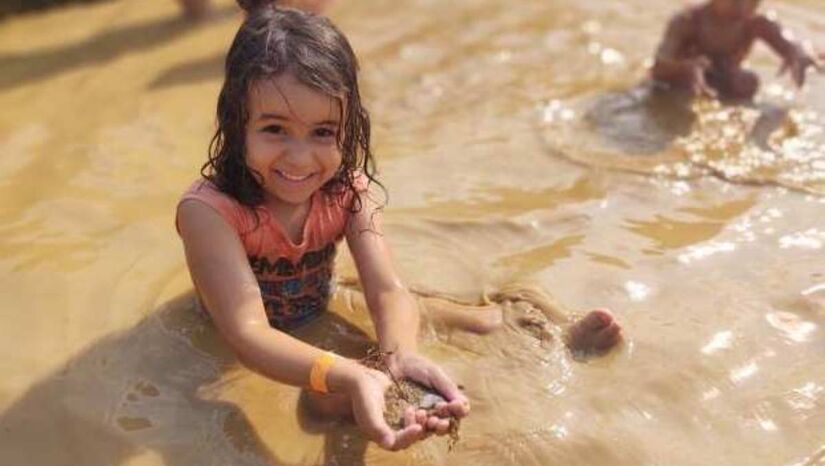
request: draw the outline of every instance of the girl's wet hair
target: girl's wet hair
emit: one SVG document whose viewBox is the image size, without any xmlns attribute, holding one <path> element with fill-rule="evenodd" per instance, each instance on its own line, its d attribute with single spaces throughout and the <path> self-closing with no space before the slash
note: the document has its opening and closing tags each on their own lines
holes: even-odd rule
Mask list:
<svg viewBox="0 0 825 466">
<path fill-rule="evenodd" d="M 301 83 L 339 101 L 341 112 L 337 143 L 342 154 L 342 163 L 337 173 L 322 187 L 323 191 L 343 201 L 346 192 L 353 192 L 352 204 L 345 206 L 352 212 L 358 212 L 362 206 L 361 193 L 354 186 L 356 172 L 360 171 L 371 181 L 381 186 L 374 177 L 375 168 L 370 146 L 370 121 L 367 111 L 362 107 L 357 78 L 358 65 L 357 60 L 346 38 L 327 18 L 297 10 L 276 8 L 273 1 L 238 0 L 240 4 L 249 14 L 237 33 L 227 55 L 225 65 L 225 79 L 219 96 L 217 108 L 217 130 L 210 143 L 208 160 L 201 169 L 202 175 L 219 189 L 250 208 L 260 205 L 264 199 L 263 189 L 257 180 L 261 175 L 251 172 L 245 161 L 245 130 L 249 117 L 248 94 L 254 83 L 290 73 Z"/>
</svg>

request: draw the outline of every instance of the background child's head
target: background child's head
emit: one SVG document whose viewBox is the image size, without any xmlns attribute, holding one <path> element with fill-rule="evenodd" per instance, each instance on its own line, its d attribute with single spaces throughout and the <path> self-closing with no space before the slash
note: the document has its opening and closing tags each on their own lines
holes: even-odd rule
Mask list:
<svg viewBox="0 0 825 466">
<path fill-rule="evenodd" d="M 762 0 L 712 0 L 711 4 L 715 12 L 718 16 L 733 19 L 743 19 L 752 16 Z"/>
<path fill-rule="evenodd" d="M 341 123 L 337 133 L 337 142 L 342 158 L 341 168 L 323 188 L 328 192 L 344 192 L 348 189 L 354 190 L 354 173 L 359 170 L 371 179 L 374 171 L 372 155 L 370 149 L 370 126 L 368 114 L 361 104 L 357 78 L 357 60 L 348 42 L 341 32 L 326 18 L 297 10 L 275 8 L 270 1 L 251 9 L 235 37 L 226 58 L 224 83 L 218 101 L 217 112 L 218 128 L 210 146 L 209 160 L 203 167 L 203 174 L 222 190 L 248 206 L 257 206 L 263 201 L 264 192 L 246 163 L 246 126 L 250 115 L 249 108 L 250 91 L 256 83 L 289 74 L 301 84 L 331 97 L 340 103 L 341 114 L 338 119 Z"/>
<path fill-rule="evenodd" d="M 321 13 L 328 9 L 337 0 L 237 0 L 239 6 L 248 12 L 267 4 L 274 4 L 277 2 L 278 7 L 285 7 L 296 8 L 315 13 Z"/>
</svg>

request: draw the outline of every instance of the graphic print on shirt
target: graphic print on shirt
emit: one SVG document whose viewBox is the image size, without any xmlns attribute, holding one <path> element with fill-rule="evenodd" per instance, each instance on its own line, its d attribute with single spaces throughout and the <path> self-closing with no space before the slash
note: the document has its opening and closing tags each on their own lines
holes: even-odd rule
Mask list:
<svg viewBox="0 0 825 466">
<path fill-rule="evenodd" d="M 326 310 L 331 290 L 332 271 L 336 248 L 335 243 L 331 242 L 319 250 L 306 252 L 296 264 L 284 257 L 277 258 L 273 263 L 266 257 L 249 256 L 249 262 L 258 281 L 267 315 L 270 325 L 281 330 L 293 329 L 313 319 Z"/>
</svg>

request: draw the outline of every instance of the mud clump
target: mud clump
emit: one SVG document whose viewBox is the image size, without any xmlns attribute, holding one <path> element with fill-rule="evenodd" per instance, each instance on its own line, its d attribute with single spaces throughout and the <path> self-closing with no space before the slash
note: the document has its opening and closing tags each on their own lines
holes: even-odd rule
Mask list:
<svg viewBox="0 0 825 466">
<path fill-rule="evenodd" d="M 535 338 L 543 343 L 553 340 L 553 335 L 549 329 L 546 321 L 540 318 L 533 316 L 520 316 L 516 321 L 519 327 Z"/>
<path fill-rule="evenodd" d="M 451 451 L 459 439 L 460 419 L 451 414 L 446 417 L 440 414 L 436 408 L 438 404 L 447 401 L 444 397 L 432 389 L 410 379 L 397 379 L 390 371 L 385 361 L 389 353 L 382 353 L 377 350 L 373 350 L 361 361 L 366 366 L 383 372 L 389 376 L 393 383 L 389 386 L 385 394 L 385 406 L 384 419 L 392 429 L 402 429 L 404 425 L 404 414 L 408 407 L 412 406 L 416 411 L 421 409 L 425 410 L 428 416 L 435 416 L 449 420 L 448 434 L 449 438 L 448 446 Z"/>
</svg>

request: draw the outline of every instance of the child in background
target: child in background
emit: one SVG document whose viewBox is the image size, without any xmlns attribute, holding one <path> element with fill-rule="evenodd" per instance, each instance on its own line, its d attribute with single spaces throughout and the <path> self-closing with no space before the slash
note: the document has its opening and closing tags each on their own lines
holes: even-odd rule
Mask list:
<svg viewBox="0 0 825 466">
<path fill-rule="evenodd" d="M 690 91 L 695 94 L 739 100 L 750 100 L 758 90 L 759 80 L 756 74 L 741 67 L 757 38 L 764 41 L 784 60 L 780 72 L 789 71 L 795 84 L 800 87 L 804 84 L 807 68 L 812 66 L 822 71 L 821 65 L 799 45 L 788 39 L 778 23 L 756 12 L 761 0 L 710 0 L 687 9 L 672 17 L 656 54 L 651 76 L 656 80 Z"/>
<path fill-rule="evenodd" d="M 276 4 L 280 7 L 285 8 L 295 8 L 317 14 L 321 14 L 327 11 L 337 0 L 237 0 L 238 4 L 246 11 L 251 11 L 264 4 Z"/>
<path fill-rule="evenodd" d="M 265 3 L 278 3 L 278 6 L 296 8 L 318 14 L 324 13 L 336 0 L 238 0 L 238 4 L 246 11 L 250 11 L 254 9 L 259 5 Z M 205 16 L 209 9 L 210 4 L 209 0 L 178 0 L 185 16 L 190 19 L 195 20 L 199 19 Z"/>
<path fill-rule="evenodd" d="M 449 415 L 463 417 L 469 413 L 469 401 L 439 366 L 417 353 L 418 309 L 396 274 L 382 231 L 380 208 L 376 201 L 368 114 L 361 105 L 356 72 L 358 64 L 347 40 L 327 18 L 296 10 L 280 9 L 266 3 L 249 11 L 226 57 L 225 80 L 218 101 L 218 129 L 210 146 L 210 157 L 204 167 L 206 180 L 197 180 L 183 196 L 178 206 L 177 221 L 192 279 L 200 297 L 222 336 L 244 364 L 275 381 L 310 388 L 315 411 L 352 415 L 364 434 L 386 449 L 406 448 L 430 432 L 447 433 Z M 437 407 L 441 415 L 432 416 L 408 410 L 403 428 L 394 432 L 383 419 L 384 393 L 391 382 L 387 375 L 346 358 L 336 356 L 290 336 L 289 331 L 310 322 L 325 311 L 330 292 L 336 243 L 345 236 L 357 268 L 376 331 L 379 349 L 390 354 L 386 362 L 395 377 L 413 379 L 443 395 L 447 402 Z"/>
</svg>

